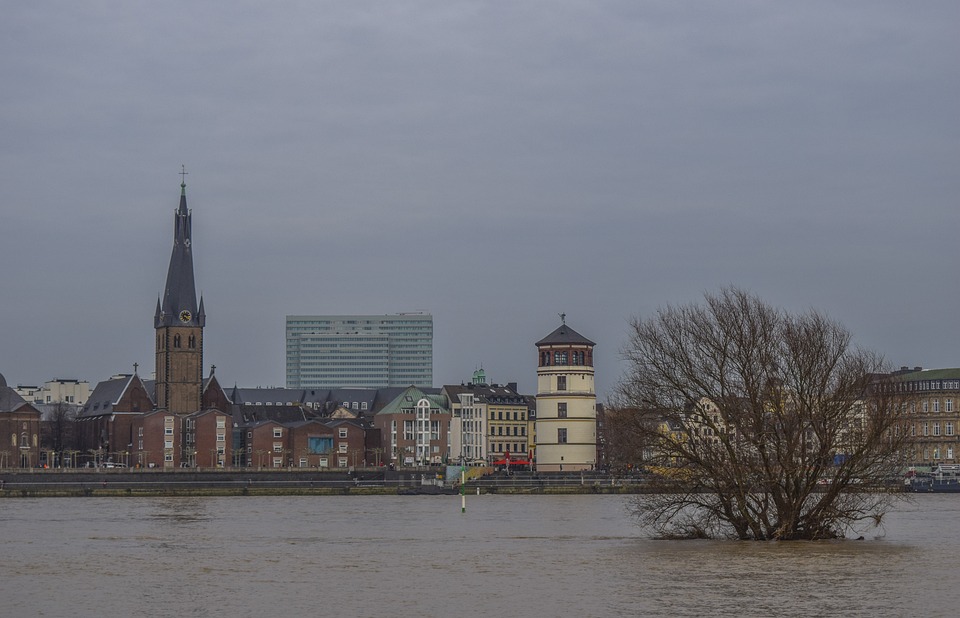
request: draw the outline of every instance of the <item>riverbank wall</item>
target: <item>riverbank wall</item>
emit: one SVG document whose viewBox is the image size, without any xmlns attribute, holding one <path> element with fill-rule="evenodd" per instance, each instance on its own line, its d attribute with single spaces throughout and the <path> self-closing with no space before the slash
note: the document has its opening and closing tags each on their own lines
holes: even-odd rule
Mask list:
<svg viewBox="0 0 960 618">
<path fill-rule="evenodd" d="M 461 491 L 459 483 L 440 479 L 434 470 L 406 470 L 392 471 L 373 468 L 350 471 L 325 471 L 294 469 L 232 470 L 184 469 L 180 470 L 120 469 L 38 470 L 0 471 L 0 498 L 63 497 L 204 496 L 345 495 L 422 495 L 455 494 Z M 607 475 L 513 473 L 489 475 L 467 481 L 463 489 L 466 494 L 616 494 L 643 493 L 643 484 L 634 479 L 622 479 Z"/>
</svg>

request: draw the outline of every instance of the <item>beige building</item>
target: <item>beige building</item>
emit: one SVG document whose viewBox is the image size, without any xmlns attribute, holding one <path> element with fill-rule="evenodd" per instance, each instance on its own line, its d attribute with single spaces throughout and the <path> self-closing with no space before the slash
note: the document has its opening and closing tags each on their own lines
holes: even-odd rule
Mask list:
<svg viewBox="0 0 960 618">
<path fill-rule="evenodd" d="M 536 436 L 536 467 L 539 472 L 593 470 L 597 463 L 597 418 L 593 360 L 594 343 L 567 326 L 563 324 L 549 335 L 536 343 L 539 358 L 535 432 Z"/>
<path fill-rule="evenodd" d="M 485 374 L 482 369 L 475 372 L 471 384 L 443 387 L 443 393 L 449 401 L 452 415 L 450 437 L 450 461 L 455 464 L 472 465 L 504 464 L 508 459 L 512 464 L 525 465 L 533 449 L 533 417 L 528 406 L 528 399 L 517 393 L 517 383 L 499 384 L 487 384 Z"/>
<path fill-rule="evenodd" d="M 906 429 L 909 433 L 911 449 L 910 463 L 918 466 L 936 466 L 940 464 L 960 464 L 960 368 L 925 370 L 919 367 L 911 369 L 904 367 L 892 375 L 900 393 L 906 396 Z"/>
<path fill-rule="evenodd" d="M 28 402 L 36 404 L 47 404 L 66 403 L 79 406 L 84 405 L 89 397 L 90 391 L 88 382 L 75 379 L 57 378 L 45 383 L 42 387 L 34 386 L 18 385 L 15 391 Z"/>
</svg>

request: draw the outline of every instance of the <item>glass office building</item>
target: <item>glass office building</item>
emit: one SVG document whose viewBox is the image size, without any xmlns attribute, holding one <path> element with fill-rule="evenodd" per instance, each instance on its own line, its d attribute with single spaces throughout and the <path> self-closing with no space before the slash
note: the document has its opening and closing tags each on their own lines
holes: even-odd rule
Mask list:
<svg viewBox="0 0 960 618">
<path fill-rule="evenodd" d="M 392 315 L 286 316 L 286 388 L 316 389 L 351 387 L 378 388 L 392 386 L 404 386 L 431 387 L 433 378 L 433 315 L 421 313 L 404 313 Z"/>
</svg>

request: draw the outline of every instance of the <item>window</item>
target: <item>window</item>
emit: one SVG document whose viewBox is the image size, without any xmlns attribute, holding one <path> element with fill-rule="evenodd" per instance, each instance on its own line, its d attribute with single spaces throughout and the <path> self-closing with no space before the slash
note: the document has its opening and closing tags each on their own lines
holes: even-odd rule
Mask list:
<svg viewBox="0 0 960 618">
<path fill-rule="evenodd" d="M 331 451 L 333 447 L 333 439 L 330 437 L 308 437 L 308 448 L 311 453 L 316 454 L 325 453 Z"/>
<path fill-rule="evenodd" d="M 940 403 L 939 399 L 935 399 L 934 401 L 933 399 L 933 412 L 935 413 L 939 413 L 940 409 Z"/>
<path fill-rule="evenodd" d="M 171 440 L 166 440 L 164 443 L 164 448 L 168 449 L 172 449 L 173 447 L 173 441 Z"/>
<path fill-rule="evenodd" d="M 945 432 L 947 436 L 953 436 L 954 434 L 954 425 L 952 421 L 948 421 L 945 428 Z"/>
<path fill-rule="evenodd" d="M 167 426 L 166 428 L 165 426 L 164 433 L 166 435 L 173 435 L 173 427 L 169 426 Z"/>
<path fill-rule="evenodd" d="M 338 444 L 338 452 L 341 453 L 347 453 L 347 451 L 348 443 L 344 442 L 342 442 Z"/>
<path fill-rule="evenodd" d="M 567 428 L 558 428 L 558 433 L 557 440 L 558 444 L 567 444 Z"/>
<path fill-rule="evenodd" d="M 282 447 L 282 443 L 278 442 L 274 442 L 273 445 L 273 452 L 278 453 L 282 452 L 283 448 Z"/>
<path fill-rule="evenodd" d="M 557 391 L 563 391 L 567 389 L 567 377 L 563 375 L 559 375 L 561 376 L 557 376 Z"/>
<path fill-rule="evenodd" d="M 308 467 L 308 462 L 307 458 L 303 457 L 302 456 L 299 460 L 299 467 L 303 468 Z"/>
<path fill-rule="evenodd" d="M 223 433 L 218 433 L 217 436 L 217 442 L 225 442 L 225 434 Z"/>
<path fill-rule="evenodd" d="M 328 459 L 326 458 L 320 458 L 319 461 L 319 466 L 325 468 L 329 466 Z"/>
<path fill-rule="evenodd" d="M 940 422 L 934 422 L 933 427 L 933 435 L 936 436 L 940 436 L 941 428 Z"/>
<path fill-rule="evenodd" d="M 274 428 L 273 433 L 273 437 L 276 438 L 281 438 L 283 433 L 283 432 L 282 428 Z"/>
<path fill-rule="evenodd" d="M 559 402 L 558 405 L 558 418 L 567 418 L 567 402 Z"/>
<path fill-rule="evenodd" d="M 948 414 L 949 413 L 953 412 L 953 400 L 949 398 L 945 400 L 945 410 Z"/>
<path fill-rule="evenodd" d="M 558 351 L 554 353 L 554 365 L 568 365 L 567 358 L 567 351 L 560 352 L 562 351 Z"/>
<path fill-rule="evenodd" d="M 278 468 L 282 467 L 282 457 L 274 457 L 272 461 L 273 465 L 274 468 Z"/>
<path fill-rule="evenodd" d="M 347 467 L 347 458 L 338 458 L 338 467 L 343 468 Z"/>
<path fill-rule="evenodd" d="M 928 413 L 929 411 L 929 402 L 925 399 L 922 403 L 922 412 L 924 413 Z"/>
<path fill-rule="evenodd" d="M 339 437 L 342 438 L 347 438 L 348 432 L 347 428 L 339 428 Z"/>
<path fill-rule="evenodd" d="M 164 459 L 165 462 L 172 462 L 173 460 L 173 455 L 171 454 L 165 454 Z"/>
<path fill-rule="evenodd" d="M 138 427 L 138 436 L 141 437 L 144 435 L 143 431 L 144 431 L 142 426 L 140 427 Z"/>
<path fill-rule="evenodd" d="M 924 436 L 928 436 L 929 434 L 929 424 L 928 422 L 924 422 L 922 426 L 922 435 Z"/>
</svg>

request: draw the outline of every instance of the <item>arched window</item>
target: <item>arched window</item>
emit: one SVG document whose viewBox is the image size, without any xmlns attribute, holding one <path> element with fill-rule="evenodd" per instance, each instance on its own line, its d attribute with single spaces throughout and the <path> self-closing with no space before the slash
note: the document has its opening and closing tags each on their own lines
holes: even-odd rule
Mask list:
<svg viewBox="0 0 960 618">
<path fill-rule="evenodd" d="M 174 340 L 173 347 L 176 348 L 180 348 L 181 346 L 181 337 L 178 333 L 174 336 Z"/>
<path fill-rule="evenodd" d="M 188 346 L 191 350 L 196 348 L 196 338 L 194 335 L 190 335 L 188 339 Z"/>
</svg>

